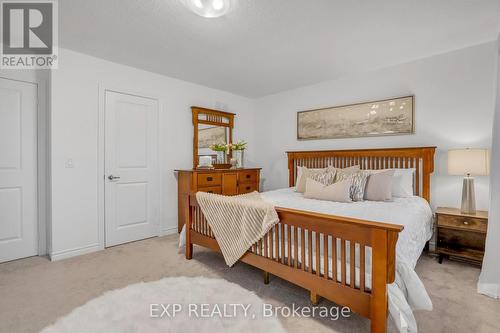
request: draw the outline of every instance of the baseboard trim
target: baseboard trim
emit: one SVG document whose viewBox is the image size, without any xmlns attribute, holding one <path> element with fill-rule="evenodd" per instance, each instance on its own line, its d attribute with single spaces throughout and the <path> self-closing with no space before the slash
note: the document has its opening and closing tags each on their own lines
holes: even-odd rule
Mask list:
<svg viewBox="0 0 500 333">
<path fill-rule="evenodd" d="M 91 245 L 65 250 L 52 253 L 49 255 L 51 261 L 56 261 L 68 258 L 85 254 L 101 250 L 103 249 L 98 245 L 100 244 L 91 244 Z"/>
<path fill-rule="evenodd" d="M 478 289 L 478 293 L 494 298 L 500 298 L 500 285 L 498 284 L 484 283 L 478 282 L 477 287 Z"/>
<path fill-rule="evenodd" d="M 68 258 L 85 254 L 101 250 L 104 249 L 98 244 L 92 244 L 85 246 L 71 249 L 50 253 L 49 256 L 51 261 L 56 261 Z M 164 236 L 171 235 L 177 233 L 177 227 L 170 227 L 168 228 L 161 229 L 158 236 Z"/>
<path fill-rule="evenodd" d="M 170 228 L 165 228 L 160 230 L 159 236 L 163 236 L 170 235 L 177 233 L 177 227 L 168 227 Z"/>
</svg>

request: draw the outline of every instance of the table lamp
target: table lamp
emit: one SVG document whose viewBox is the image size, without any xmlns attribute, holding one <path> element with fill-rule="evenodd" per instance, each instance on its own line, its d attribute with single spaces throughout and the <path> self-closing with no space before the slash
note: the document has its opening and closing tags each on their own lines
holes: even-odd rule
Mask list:
<svg viewBox="0 0 500 333">
<path fill-rule="evenodd" d="M 448 151 L 448 175 L 460 175 L 464 176 L 463 183 L 462 195 L 461 212 L 465 214 L 476 214 L 474 180 L 473 176 L 484 176 L 489 175 L 489 151 L 486 149 L 455 149 Z"/>
</svg>

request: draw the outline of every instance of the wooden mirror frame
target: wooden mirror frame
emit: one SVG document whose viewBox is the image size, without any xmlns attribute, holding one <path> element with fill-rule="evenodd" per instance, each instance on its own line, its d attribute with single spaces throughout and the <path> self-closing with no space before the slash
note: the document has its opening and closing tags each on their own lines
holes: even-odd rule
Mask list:
<svg viewBox="0 0 500 333">
<path fill-rule="evenodd" d="M 199 163 L 198 150 L 198 132 L 199 124 L 202 124 L 227 127 L 229 130 L 228 140 L 229 140 L 228 144 L 232 144 L 232 135 L 234 123 L 234 118 L 235 114 L 227 112 L 205 108 L 201 107 L 193 106 L 191 107 L 192 113 L 192 120 L 194 129 L 193 146 L 193 168 L 196 169 Z M 214 168 L 229 168 L 231 164 L 214 164 Z M 200 115 L 206 115 L 206 119 L 201 121 Z M 232 155 L 232 152 L 229 153 L 229 159 Z M 227 122 L 224 122 L 224 119 L 227 119 Z"/>
</svg>

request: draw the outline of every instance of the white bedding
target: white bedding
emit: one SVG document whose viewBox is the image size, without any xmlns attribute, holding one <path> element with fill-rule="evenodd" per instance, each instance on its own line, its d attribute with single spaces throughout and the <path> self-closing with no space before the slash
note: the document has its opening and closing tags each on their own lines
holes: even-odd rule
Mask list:
<svg viewBox="0 0 500 333">
<path fill-rule="evenodd" d="M 279 207 L 297 209 L 333 215 L 349 217 L 379 222 L 403 225 L 404 229 L 399 235 L 397 246 L 397 253 L 399 258 L 403 260 L 413 269 L 424 248 L 425 244 L 432 236 L 432 212 L 430 207 L 426 201 L 418 196 L 414 196 L 406 198 L 394 198 L 393 202 L 382 202 L 368 201 L 347 203 L 343 203 L 304 198 L 302 194 L 294 191 L 293 187 L 260 193 L 263 199 L 270 202 Z"/>
<path fill-rule="evenodd" d="M 396 282 L 389 285 L 388 291 L 389 297 L 389 311 L 394 322 L 401 332 L 417 332 L 416 320 L 413 315 L 413 310 L 432 310 L 432 303 L 423 285 L 414 270 L 425 244 L 432 237 L 432 212 L 430 207 L 424 199 L 416 196 L 405 198 L 394 198 L 394 202 L 380 202 L 368 201 L 348 203 L 342 203 L 304 198 L 302 194 L 295 192 L 292 187 L 260 193 L 265 200 L 271 202 L 276 206 L 309 211 L 333 215 L 350 217 L 386 223 L 403 225 L 404 229 L 399 235 L 396 250 Z M 371 278 L 368 273 L 372 269 L 367 269 L 366 286 L 370 287 Z M 359 272 L 356 268 L 356 285 L 359 280 Z M 370 259 L 367 255 L 367 265 Z"/>
<path fill-rule="evenodd" d="M 404 229 L 399 235 L 396 250 L 396 281 L 388 286 L 389 302 L 389 309 L 390 315 L 400 332 L 417 332 L 416 322 L 412 310 L 432 310 L 432 303 L 423 285 L 414 270 L 425 244 L 432 237 L 432 212 L 430 207 L 424 199 L 416 196 L 405 198 L 394 198 L 394 202 L 377 202 L 371 201 L 343 203 L 303 198 L 303 194 L 295 192 L 293 187 L 260 193 L 264 199 L 279 207 L 295 209 L 380 222 L 403 225 Z M 365 280 L 367 289 L 371 287 L 371 258 L 367 251 L 366 261 L 367 267 Z M 359 269 L 356 268 L 355 284 L 359 286 Z M 349 270 L 347 270 L 347 280 L 350 281 Z M 181 235 L 181 244 L 184 237 L 184 229 Z M 359 257 L 359 249 L 356 249 L 356 257 Z M 329 275 L 332 276 L 330 264 Z M 322 246 L 320 256 L 323 256 Z M 300 243 L 298 252 L 301 253 Z M 313 268 L 315 265 L 315 260 L 313 260 Z M 340 263 L 336 266 L 340 269 Z M 313 253 L 313 258 L 317 254 Z"/>
</svg>

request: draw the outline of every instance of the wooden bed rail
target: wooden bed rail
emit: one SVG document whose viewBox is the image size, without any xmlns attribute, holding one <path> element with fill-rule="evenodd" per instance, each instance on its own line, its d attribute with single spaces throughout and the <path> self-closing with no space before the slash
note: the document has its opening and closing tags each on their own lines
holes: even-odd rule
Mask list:
<svg viewBox="0 0 500 333">
<path fill-rule="evenodd" d="M 385 332 L 388 311 L 387 294 L 387 284 L 394 282 L 395 276 L 396 244 L 399 232 L 403 230 L 403 226 L 309 212 L 277 207 L 280 222 L 272 227 L 261 240 L 254 244 L 240 260 L 309 290 L 313 301 L 319 295 L 337 303 L 349 307 L 352 311 L 371 319 L 371 332 Z M 197 202 L 195 194 L 191 194 L 189 201 L 189 216 L 186 228 L 186 259 L 192 259 L 194 243 L 220 252 L 218 244 Z M 371 261 L 371 271 L 367 270 Z"/>
</svg>

